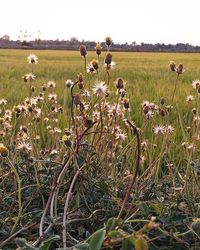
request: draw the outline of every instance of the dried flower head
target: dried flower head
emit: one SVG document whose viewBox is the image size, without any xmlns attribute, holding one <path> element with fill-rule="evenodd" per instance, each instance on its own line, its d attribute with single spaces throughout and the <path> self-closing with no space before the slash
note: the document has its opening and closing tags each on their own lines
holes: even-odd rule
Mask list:
<svg viewBox="0 0 200 250">
<path fill-rule="evenodd" d="M 193 88 L 198 89 L 200 85 L 200 80 L 194 80 L 192 83 Z"/>
<path fill-rule="evenodd" d="M 99 55 L 101 54 L 102 48 L 100 43 L 97 43 L 95 47 L 96 51 L 96 54 Z"/>
<path fill-rule="evenodd" d="M 87 54 L 86 46 L 82 44 L 81 44 L 79 48 L 79 49 L 81 56 L 85 57 Z"/>
<path fill-rule="evenodd" d="M 110 36 L 107 36 L 105 40 L 106 45 L 107 45 L 109 48 L 112 43 L 112 40 Z"/>
<path fill-rule="evenodd" d="M 121 78 L 117 78 L 115 82 L 117 90 L 118 89 L 124 89 L 125 83 L 123 79 L 124 78 L 119 77 Z"/>
<path fill-rule="evenodd" d="M 183 64 L 179 64 L 179 65 L 176 69 L 177 74 L 181 74 L 184 73 L 185 69 L 184 71 Z"/>
<path fill-rule="evenodd" d="M 195 98 L 191 95 L 190 95 L 186 97 L 186 101 L 188 102 L 192 102 L 194 99 Z"/>
<path fill-rule="evenodd" d="M 112 61 L 112 54 L 111 53 L 107 53 L 105 60 L 105 64 L 110 65 Z"/>
<path fill-rule="evenodd" d="M 172 71 L 176 71 L 176 65 L 174 61 L 170 61 L 170 62 L 169 66 Z"/>
</svg>

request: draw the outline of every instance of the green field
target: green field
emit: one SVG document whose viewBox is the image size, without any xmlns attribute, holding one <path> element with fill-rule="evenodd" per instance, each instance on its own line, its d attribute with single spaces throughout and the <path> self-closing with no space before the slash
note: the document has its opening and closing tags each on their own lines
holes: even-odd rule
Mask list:
<svg viewBox="0 0 200 250">
<path fill-rule="evenodd" d="M 98 62 L 97 74 L 92 75 L 85 72 L 84 60 L 78 51 L 41 51 L 19 50 L 0 50 L 0 249 L 14 249 L 21 244 L 26 249 L 49 249 L 41 247 L 45 239 L 53 242 L 52 249 L 94 250 L 107 249 L 119 250 L 176 249 L 197 249 L 200 242 L 200 175 L 200 144 L 200 129 L 199 106 L 200 81 L 194 89 L 192 82 L 200 78 L 200 54 L 168 53 L 145 53 L 111 52 L 116 68 L 107 72 L 103 66 L 107 52 L 103 51 Z M 173 61 L 178 65 L 183 64 L 185 71 L 180 73 L 170 71 L 169 62 Z M 121 95 L 120 88 L 115 86 L 118 77 L 123 78 L 123 86 L 126 91 L 126 96 Z M 39 63 L 31 65 L 26 61 L 30 53 L 37 55 Z M 31 71 L 36 76 L 36 80 L 24 82 L 23 76 Z M 99 92 L 93 87 L 97 83 L 105 80 L 104 91 Z M 88 51 L 87 64 L 96 57 L 95 52 Z M 42 88 L 50 81 L 57 83 L 55 88 Z M 65 83 L 70 78 L 74 83 L 71 88 L 66 88 Z M 79 73 L 83 73 L 83 81 L 77 81 Z M 53 94 L 57 94 L 57 100 L 49 98 Z M 85 96 L 85 89 L 91 93 L 90 97 Z M 15 241 L 16 237 L 25 238 L 22 240 Z M 185 101 L 192 94 L 191 101 Z M 1 103 L 5 97 L 7 104 Z M 144 101 L 151 102 L 144 105 Z M 38 95 L 42 97 L 39 102 Z"/>
</svg>

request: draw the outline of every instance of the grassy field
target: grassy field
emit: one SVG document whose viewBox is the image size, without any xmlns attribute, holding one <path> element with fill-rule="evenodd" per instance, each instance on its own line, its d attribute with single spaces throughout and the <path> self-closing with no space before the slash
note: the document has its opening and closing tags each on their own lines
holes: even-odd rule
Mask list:
<svg viewBox="0 0 200 250">
<path fill-rule="evenodd" d="M 200 134 L 199 103 L 200 81 L 193 87 L 192 82 L 200 77 L 200 54 L 164 53 L 139 53 L 111 52 L 116 66 L 114 70 L 105 71 L 104 60 L 108 52 L 101 52 L 97 73 L 93 75 L 85 73 L 84 60 L 78 51 L 40 51 L 18 50 L 0 50 L 0 202 L 0 249 L 16 249 L 16 245 L 29 249 L 48 249 L 42 247 L 46 240 L 53 243 L 52 249 L 94 250 L 107 249 L 119 250 L 174 249 L 198 249 L 200 236 L 200 176 L 199 146 Z M 175 61 L 177 65 L 183 64 L 185 72 L 171 71 L 169 67 L 170 61 Z M 38 56 L 38 63 L 31 65 L 26 62 L 30 52 Z M 31 71 L 36 76 L 36 80 L 24 82 L 23 76 Z M 96 52 L 87 52 L 87 64 L 96 57 Z M 125 98 L 118 86 L 120 76 L 126 92 Z M 42 88 L 50 81 L 56 82 L 56 87 Z M 74 83 L 70 88 L 65 87 L 65 83 L 70 78 Z M 92 96 L 85 96 L 85 90 L 89 90 Z M 3 98 L 7 99 L 7 104 L 1 103 Z M 100 87 L 94 84 L 105 81 Z M 83 83 L 80 77 L 79 73 L 83 73 Z M 50 99 L 56 93 L 58 98 Z M 185 99 L 192 94 L 189 101 Z M 20 236 L 25 239 L 15 239 Z"/>
</svg>

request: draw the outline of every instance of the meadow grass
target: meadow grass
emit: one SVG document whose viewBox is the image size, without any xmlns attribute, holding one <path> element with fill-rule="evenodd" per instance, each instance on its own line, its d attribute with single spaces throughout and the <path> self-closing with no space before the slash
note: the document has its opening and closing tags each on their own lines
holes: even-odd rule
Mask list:
<svg viewBox="0 0 200 250">
<path fill-rule="evenodd" d="M 200 66 L 200 54 L 164 53 L 143 53 L 111 52 L 116 65 L 114 70 L 108 70 L 109 63 L 101 67 L 108 52 L 102 52 L 98 63 L 99 67 L 95 75 L 85 73 L 84 62 L 78 51 L 54 51 L 0 50 L 0 97 L 1 103 L 0 118 L 0 131 L 1 135 L 0 148 L 0 212 L 0 221 L 2 225 L 0 247 L 7 247 L 23 246 L 27 249 L 43 249 L 44 239 L 54 242 L 54 249 L 83 249 L 88 250 L 117 249 L 157 249 L 161 246 L 172 246 L 172 249 L 184 249 L 190 244 L 198 244 L 200 238 L 199 177 L 200 168 L 199 157 L 200 124 L 199 111 L 199 100 L 200 84 L 197 80 L 196 90 L 192 85 L 192 81 L 199 78 Z M 180 74 L 169 69 L 169 64 L 171 60 L 184 65 L 185 72 Z M 32 52 L 40 59 L 37 65 L 27 64 L 27 56 Z M 34 82 L 21 77 L 30 72 L 37 76 Z M 88 63 L 97 56 L 94 52 L 88 52 L 87 59 Z M 70 78 L 73 82 L 71 88 L 67 88 L 65 83 Z M 56 82 L 56 88 L 45 86 L 50 81 Z M 176 92 L 173 99 L 176 78 L 178 79 Z M 85 89 L 90 91 L 91 97 L 85 96 Z M 194 100 L 186 101 L 188 95 L 194 96 Z M 28 239 L 18 239 L 13 242 L 17 235 Z M 126 97 L 120 91 L 123 87 L 126 91 Z M 118 86 L 120 77 L 123 84 Z M 105 83 L 95 84 L 105 79 Z M 79 74 L 83 72 L 83 81 Z M 174 107 L 169 111 L 169 105 Z M 58 95 L 57 101 L 54 94 Z M 196 107 L 196 113 L 192 111 Z"/>
</svg>

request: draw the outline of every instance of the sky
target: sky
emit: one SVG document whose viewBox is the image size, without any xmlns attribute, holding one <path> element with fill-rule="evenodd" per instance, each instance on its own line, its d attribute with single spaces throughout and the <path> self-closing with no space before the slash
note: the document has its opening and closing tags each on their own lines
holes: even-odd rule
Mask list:
<svg viewBox="0 0 200 250">
<path fill-rule="evenodd" d="M 200 0 L 100 0 L 31 0 L 0 0 L 0 37 L 6 34 L 16 41 L 20 34 L 24 34 L 26 30 L 29 39 L 38 39 L 38 32 L 40 29 L 40 39 L 56 39 L 65 40 L 74 37 L 83 40 L 103 41 L 106 36 L 110 35 L 115 43 L 130 43 L 134 41 L 138 44 L 142 42 L 149 43 L 166 43 L 164 44 L 188 43 L 194 45 L 200 45 L 200 34 L 199 30 L 200 18 Z"/>
</svg>

